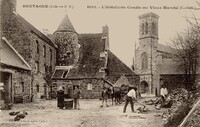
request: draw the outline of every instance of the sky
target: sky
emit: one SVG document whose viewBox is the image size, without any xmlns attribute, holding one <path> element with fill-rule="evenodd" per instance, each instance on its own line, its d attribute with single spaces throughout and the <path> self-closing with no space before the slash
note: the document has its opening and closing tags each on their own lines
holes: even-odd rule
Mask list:
<svg viewBox="0 0 200 127">
<path fill-rule="evenodd" d="M 58 26 L 66 14 L 67 14 L 71 21 L 75 29 L 79 34 L 84 33 L 98 33 L 102 32 L 102 26 L 107 25 L 109 28 L 109 34 L 110 50 L 122 61 L 129 67 L 133 64 L 134 54 L 135 45 L 138 46 L 139 40 L 139 21 L 138 16 L 144 14 L 148 12 L 152 12 L 159 15 L 158 27 L 159 39 L 159 43 L 164 44 L 170 43 L 172 39 L 176 36 L 176 33 L 184 31 L 188 26 L 186 21 L 186 17 L 190 17 L 194 16 L 200 19 L 200 0 L 168 0 L 166 1 L 150 0 L 88 0 L 17 0 L 17 13 L 23 17 L 30 23 L 43 33 L 43 29 L 48 29 L 50 35 L 52 33 L 58 28 Z M 171 9 L 164 9 L 163 6 L 172 7 Z M 110 8 L 110 6 L 114 6 L 116 8 Z M 40 7 L 36 7 L 36 5 L 40 5 Z M 173 7 L 177 8 L 179 9 L 173 9 Z M 45 5 L 42 8 L 41 5 Z M 56 8 L 55 6 L 60 6 Z M 31 6 L 34 5 L 35 7 Z"/>
</svg>

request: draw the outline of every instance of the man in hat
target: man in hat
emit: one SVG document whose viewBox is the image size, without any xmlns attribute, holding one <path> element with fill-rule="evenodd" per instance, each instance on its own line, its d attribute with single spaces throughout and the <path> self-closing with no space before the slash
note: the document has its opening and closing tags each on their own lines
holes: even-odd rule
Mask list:
<svg viewBox="0 0 200 127">
<path fill-rule="evenodd" d="M 125 97 L 125 103 L 123 111 L 124 114 L 126 112 L 126 108 L 129 102 L 131 105 L 131 109 L 133 113 L 134 111 L 134 101 L 136 101 L 136 92 L 137 88 L 135 87 L 129 87 L 129 91 Z"/>
<path fill-rule="evenodd" d="M 74 99 L 74 109 L 76 109 L 80 110 L 80 105 L 79 100 L 81 92 L 78 86 L 76 86 L 74 90 L 74 97 L 73 95 Z"/>
<path fill-rule="evenodd" d="M 107 90 L 104 86 L 102 93 L 101 97 L 102 95 L 102 105 L 99 107 L 103 107 L 104 102 L 105 100 L 106 106 L 107 107 L 109 107 L 107 103 L 108 95 L 108 88 Z"/>
</svg>

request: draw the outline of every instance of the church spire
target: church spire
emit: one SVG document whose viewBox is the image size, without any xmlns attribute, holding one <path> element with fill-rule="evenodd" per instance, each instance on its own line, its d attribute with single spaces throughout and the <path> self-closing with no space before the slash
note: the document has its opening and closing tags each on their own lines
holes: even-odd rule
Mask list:
<svg viewBox="0 0 200 127">
<path fill-rule="evenodd" d="M 66 14 L 64 18 L 55 32 L 75 32 L 76 34 L 76 32 L 70 20 L 69 19 L 68 15 Z"/>
</svg>

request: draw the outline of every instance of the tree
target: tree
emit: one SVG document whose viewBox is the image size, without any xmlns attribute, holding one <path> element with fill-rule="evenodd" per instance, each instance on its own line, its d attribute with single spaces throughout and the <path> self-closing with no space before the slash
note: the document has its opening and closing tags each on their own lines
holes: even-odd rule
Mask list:
<svg viewBox="0 0 200 127">
<path fill-rule="evenodd" d="M 182 33 L 178 33 L 176 37 L 172 41 L 175 51 L 175 56 L 178 68 L 179 69 L 183 70 L 185 83 L 187 89 L 191 89 L 194 84 L 196 80 L 197 72 L 197 68 L 199 63 L 199 59 L 200 37 L 200 27 L 198 19 L 193 16 L 192 21 L 187 18 L 187 22 L 189 23 L 189 26 L 186 31 Z"/>
</svg>

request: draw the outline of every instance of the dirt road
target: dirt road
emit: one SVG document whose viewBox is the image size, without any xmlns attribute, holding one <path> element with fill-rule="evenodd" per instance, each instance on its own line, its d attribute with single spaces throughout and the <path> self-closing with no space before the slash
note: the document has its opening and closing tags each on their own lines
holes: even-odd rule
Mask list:
<svg viewBox="0 0 200 127">
<path fill-rule="evenodd" d="M 156 114 L 160 114 L 167 109 L 162 109 L 158 111 L 153 108 L 153 106 L 146 106 L 151 110 L 145 114 L 137 113 L 131 113 L 130 105 L 128 105 L 126 114 L 122 112 L 124 104 L 112 106 L 110 101 L 109 103 L 109 107 L 105 107 L 101 108 L 101 101 L 97 100 L 81 100 L 80 102 L 81 106 L 81 110 L 61 110 L 56 107 L 56 100 L 42 100 L 38 103 L 18 104 L 14 105 L 13 109 L 8 111 L 2 111 L 0 121 L 0 126 L 3 127 L 147 127 L 145 126 L 152 127 L 161 127 L 164 121 L 159 117 L 155 117 Z M 13 121 L 14 116 L 9 116 L 8 112 L 13 111 L 24 111 L 29 112 L 27 116 L 19 121 Z M 140 105 L 136 104 L 135 109 Z"/>
</svg>

